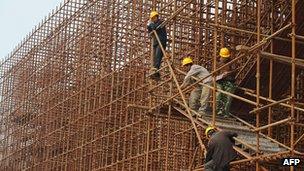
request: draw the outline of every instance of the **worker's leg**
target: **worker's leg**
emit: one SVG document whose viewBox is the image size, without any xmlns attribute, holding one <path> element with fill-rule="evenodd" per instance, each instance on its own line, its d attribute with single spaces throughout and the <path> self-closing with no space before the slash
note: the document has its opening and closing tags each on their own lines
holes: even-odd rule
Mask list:
<svg viewBox="0 0 304 171">
<path fill-rule="evenodd" d="M 223 171 L 230 171 L 230 165 L 228 164 L 222 167 L 224 168 L 220 169 Z"/>
<path fill-rule="evenodd" d="M 160 68 L 163 56 L 163 53 L 161 49 L 160 45 L 158 45 L 154 47 L 155 50 L 153 64 L 154 68 L 156 68 L 156 70 L 159 70 Z M 157 71 L 154 76 L 157 78 L 160 78 L 160 73 Z M 166 44 L 164 44 L 162 45 L 164 49 L 166 48 Z"/>
<path fill-rule="evenodd" d="M 210 160 L 210 161 L 204 164 L 204 171 L 215 171 L 215 166 L 213 160 Z"/>
<path fill-rule="evenodd" d="M 160 65 L 158 60 L 157 56 L 159 52 L 160 48 L 159 46 L 154 46 L 153 49 L 153 68 L 151 69 L 151 73 L 153 73 L 151 76 L 152 79 L 158 79 L 160 76 L 159 72 L 156 71 L 158 70 Z"/>
<path fill-rule="evenodd" d="M 163 54 L 159 45 L 158 45 L 154 47 L 155 49 L 154 62 L 153 67 L 154 65 L 154 68 L 158 69 L 156 70 L 160 69 L 161 62 L 163 55 Z"/>
<path fill-rule="evenodd" d="M 209 98 L 210 94 L 210 89 L 208 87 L 202 86 L 202 90 L 200 100 L 200 105 L 199 112 L 201 112 L 205 113 L 207 109 L 208 105 Z"/>
<path fill-rule="evenodd" d="M 201 95 L 202 89 L 198 87 L 197 87 L 193 89 L 190 94 L 189 101 L 189 107 L 193 110 L 197 111 L 199 107 L 199 100 Z"/>
<path fill-rule="evenodd" d="M 222 93 L 218 91 L 216 93 L 216 112 L 217 114 L 221 114 L 222 113 L 223 103 L 223 97 L 224 99 L 223 93 Z M 217 89 L 223 90 L 223 86 L 222 83 L 217 83 Z"/>
<path fill-rule="evenodd" d="M 158 69 L 160 69 L 161 64 L 163 56 L 164 55 L 161 49 L 160 45 L 158 45 L 153 48 L 155 48 L 154 63 L 154 67 Z M 166 47 L 166 43 L 162 43 L 162 45 L 165 51 Z"/>
<path fill-rule="evenodd" d="M 225 100 L 224 109 L 223 111 L 224 115 L 228 116 L 229 114 L 231 104 L 232 98 L 231 96 L 227 95 L 226 94 Z M 224 87 L 225 91 L 226 91 L 230 93 L 234 93 L 236 88 L 235 84 L 229 81 L 228 81 L 226 82 L 225 83 L 225 89 Z"/>
</svg>

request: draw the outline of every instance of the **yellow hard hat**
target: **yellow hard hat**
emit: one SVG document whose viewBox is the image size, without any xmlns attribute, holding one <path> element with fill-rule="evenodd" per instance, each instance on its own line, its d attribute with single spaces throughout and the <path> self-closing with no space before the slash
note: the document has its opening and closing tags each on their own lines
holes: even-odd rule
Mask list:
<svg viewBox="0 0 304 171">
<path fill-rule="evenodd" d="M 150 19 L 154 17 L 154 16 L 158 16 L 159 15 L 157 11 L 152 11 L 150 14 Z"/>
<path fill-rule="evenodd" d="M 193 60 L 189 57 L 185 57 L 182 61 L 182 66 L 184 66 L 188 64 L 193 63 Z"/>
<path fill-rule="evenodd" d="M 209 131 L 214 130 L 215 130 L 215 127 L 211 126 L 208 126 L 205 131 L 205 135 L 208 136 Z"/>
<path fill-rule="evenodd" d="M 226 58 L 230 57 L 230 52 L 228 48 L 221 48 L 220 51 L 219 55 L 224 58 Z"/>
</svg>

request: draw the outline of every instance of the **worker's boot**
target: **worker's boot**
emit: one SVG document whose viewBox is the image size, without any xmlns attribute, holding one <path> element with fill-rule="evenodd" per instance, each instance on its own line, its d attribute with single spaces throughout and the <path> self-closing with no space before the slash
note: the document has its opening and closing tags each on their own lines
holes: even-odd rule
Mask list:
<svg viewBox="0 0 304 171">
<path fill-rule="evenodd" d="M 153 67 L 149 70 L 149 74 L 150 76 L 154 75 L 154 74 L 157 70 L 158 69 Z"/>
<path fill-rule="evenodd" d="M 149 74 L 151 79 L 155 80 L 156 81 L 160 81 L 160 75 L 159 71 L 156 71 L 159 69 L 155 68 L 151 68 L 150 70 L 150 74 Z"/>
<path fill-rule="evenodd" d="M 158 71 L 154 73 L 154 80 L 156 81 L 160 81 L 161 80 L 160 73 Z"/>
</svg>

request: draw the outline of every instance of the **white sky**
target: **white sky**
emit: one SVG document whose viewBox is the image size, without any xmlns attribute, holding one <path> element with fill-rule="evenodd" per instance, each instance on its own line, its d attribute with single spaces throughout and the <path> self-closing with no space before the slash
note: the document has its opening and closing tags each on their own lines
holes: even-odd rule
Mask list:
<svg viewBox="0 0 304 171">
<path fill-rule="evenodd" d="M 0 0 L 0 55 L 0 59 L 1 59 L 8 55 L 21 40 L 33 29 L 35 25 L 36 25 L 53 9 L 64 0 Z"/>
</svg>

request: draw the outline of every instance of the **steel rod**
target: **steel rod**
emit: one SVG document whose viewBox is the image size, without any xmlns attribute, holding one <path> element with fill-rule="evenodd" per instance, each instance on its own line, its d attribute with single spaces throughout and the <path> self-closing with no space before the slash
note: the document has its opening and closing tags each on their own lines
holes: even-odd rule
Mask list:
<svg viewBox="0 0 304 171">
<path fill-rule="evenodd" d="M 205 149 L 205 147 L 202 141 L 196 125 L 193 119 L 191 112 L 187 103 L 184 96 L 180 86 L 176 77 L 173 69 L 170 63 L 170 62 L 166 56 L 166 55 L 165 51 L 163 47 L 156 31 L 154 29 L 153 32 L 156 38 L 163 53 L 165 57 L 166 63 L 168 66 L 171 74 L 173 78 L 174 82 L 178 89 L 180 95 L 186 108 L 186 110 L 190 118 L 191 122 L 192 125 L 194 129 L 198 140 L 201 148 L 203 152 Z"/>
<path fill-rule="evenodd" d="M 290 117 L 287 118 L 276 122 L 270 124 L 259 127 L 254 129 L 254 131 L 260 131 L 267 128 L 275 126 L 281 124 L 291 121 L 293 119 Z"/>
<path fill-rule="evenodd" d="M 255 109 L 249 112 L 250 114 L 257 113 L 255 112 L 260 111 L 266 109 L 275 105 L 277 105 L 281 103 L 283 103 L 292 99 L 293 98 L 289 97 L 284 99 L 283 99 L 272 103 L 261 107 Z"/>
</svg>

